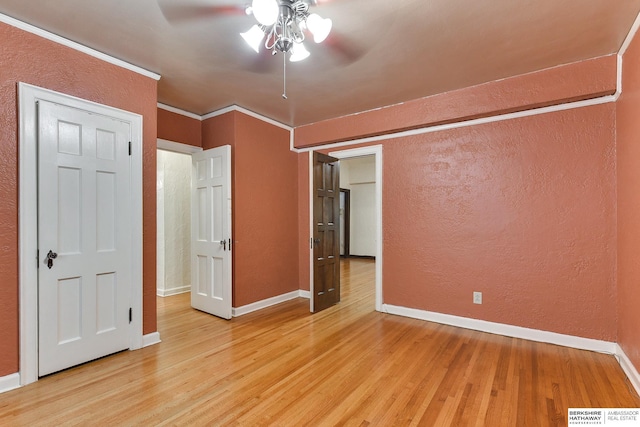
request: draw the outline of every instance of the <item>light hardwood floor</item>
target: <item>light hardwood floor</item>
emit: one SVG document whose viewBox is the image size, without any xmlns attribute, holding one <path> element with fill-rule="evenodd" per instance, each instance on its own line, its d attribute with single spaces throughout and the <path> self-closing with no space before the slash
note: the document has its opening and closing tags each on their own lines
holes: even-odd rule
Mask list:
<svg viewBox="0 0 640 427">
<path fill-rule="evenodd" d="M 311 316 L 308 300 L 298 299 L 227 321 L 190 309 L 188 294 L 158 299 L 158 320 L 162 343 L 138 351 L 124 352 L 43 378 L 34 384 L 0 395 L 0 424 L 13 426 L 64 425 L 118 426 L 123 425 L 240 425 L 323 426 L 327 425 L 524 426 L 565 426 L 568 407 L 640 407 L 640 401 L 613 356 L 488 334 L 374 312 L 373 261 L 350 260 L 343 267 L 342 303 L 323 312 Z"/>
</svg>

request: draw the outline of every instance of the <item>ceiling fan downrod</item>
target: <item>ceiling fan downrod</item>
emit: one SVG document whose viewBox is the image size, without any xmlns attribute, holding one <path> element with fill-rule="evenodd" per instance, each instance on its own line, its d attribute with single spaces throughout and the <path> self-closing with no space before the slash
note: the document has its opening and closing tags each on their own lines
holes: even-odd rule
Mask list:
<svg viewBox="0 0 640 427">
<path fill-rule="evenodd" d="M 286 100 L 288 99 L 286 95 L 286 55 L 283 55 L 283 91 L 282 98 Z"/>
</svg>

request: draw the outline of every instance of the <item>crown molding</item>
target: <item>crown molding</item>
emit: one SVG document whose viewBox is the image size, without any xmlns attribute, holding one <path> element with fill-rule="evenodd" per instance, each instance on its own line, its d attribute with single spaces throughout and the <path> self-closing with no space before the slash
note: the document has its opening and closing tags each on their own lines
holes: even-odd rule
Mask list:
<svg viewBox="0 0 640 427">
<path fill-rule="evenodd" d="M 164 104 L 160 103 L 157 103 L 157 107 L 164 110 L 190 118 L 201 121 L 203 120 L 203 117 L 194 113 L 189 112 L 181 109 Z"/>
<path fill-rule="evenodd" d="M 205 120 L 225 114 L 232 111 L 237 111 L 280 128 L 288 131 L 292 131 L 294 129 L 292 127 L 255 112 L 234 104 L 228 107 L 218 110 L 212 112 L 202 116 L 202 120 Z"/>
<path fill-rule="evenodd" d="M 78 43 L 16 19 L 0 13 L 0 21 L 6 24 L 38 36 L 86 54 L 106 62 L 137 73 L 155 80 L 160 80 L 161 76 L 158 74 L 124 61 Z"/>
</svg>

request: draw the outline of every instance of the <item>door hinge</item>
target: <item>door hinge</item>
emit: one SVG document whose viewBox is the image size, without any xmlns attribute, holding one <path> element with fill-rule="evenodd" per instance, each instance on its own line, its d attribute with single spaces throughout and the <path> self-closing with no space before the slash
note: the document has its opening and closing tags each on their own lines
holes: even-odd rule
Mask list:
<svg viewBox="0 0 640 427">
<path fill-rule="evenodd" d="M 311 236 L 310 241 L 310 249 L 313 249 L 313 239 Z"/>
<path fill-rule="evenodd" d="M 129 156 L 133 155 L 132 154 L 132 142 L 130 141 L 129 140 L 128 151 Z"/>
<path fill-rule="evenodd" d="M 39 260 L 39 248 L 37 251 L 36 259 L 36 263 L 38 270 L 39 268 L 40 263 Z"/>
<path fill-rule="evenodd" d="M 133 322 L 132 321 L 132 308 L 129 308 L 129 323 Z"/>
</svg>

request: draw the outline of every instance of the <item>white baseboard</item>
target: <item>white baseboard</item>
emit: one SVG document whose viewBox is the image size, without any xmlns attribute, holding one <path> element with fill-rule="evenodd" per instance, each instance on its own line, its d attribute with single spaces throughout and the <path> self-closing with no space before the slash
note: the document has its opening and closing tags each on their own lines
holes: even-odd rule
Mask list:
<svg viewBox="0 0 640 427">
<path fill-rule="evenodd" d="M 619 344 L 616 344 L 616 354 L 618 357 L 618 361 L 629 380 L 638 394 L 640 395 L 640 375 L 635 367 Z"/>
<path fill-rule="evenodd" d="M 309 299 L 311 298 L 311 292 L 306 290 L 299 290 L 299 297 Z"/>
<path fill-rule="evenodd" d="M 191 288 L 190 286 L 179 286 L 181 287 L 177 287 L 168 289 L 157 289 L 157 295 L 161 297 L 165 297 L 184 293 L 190 292 Z"/>
<path fill-rule="evenodd" d="M 21 386 L 20 381 L 20 377 L 19 373 L 14 373 L 0 378 L 0 394 L 20 387 Z"/>
<path fill-rule="evenodd" d="M 524 339 L 580 349 L 612 354 L 616 354 L 616 343 L 562 334 L 546 331 L 532 329 L 510 325 L 450 315 L 391 305 L 383 304 L 382 312 L 397 315 L 429 321 L 437 323 L 469 329 L 516 338 Z"/>
<path fill-rule="evenodd" d="M 157 344 L 161 342 L 160 336 L 159 332 L 154 332 L 149 334 L 143 335 L 143 342 L 142 346 L 143 348 L 149 346 Z"/>
<path fill-rule="evenodd" d="M 305 291 L 297 290 L 299 291 L 294 291 L 284 294 L 266 299 L 250 304 L 236 308 L 232 308 L 232 316 L 237 317 L 272 306 L 280 303 L 300 297 L 304 297 L 303 292 L 309 293 L 309 291 Z"/>
</svg>

